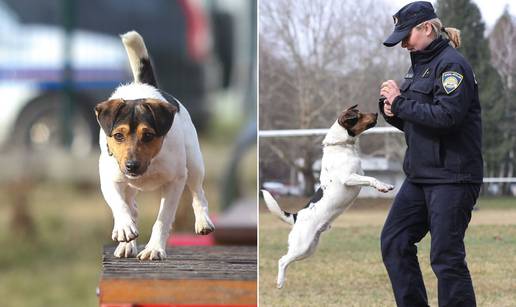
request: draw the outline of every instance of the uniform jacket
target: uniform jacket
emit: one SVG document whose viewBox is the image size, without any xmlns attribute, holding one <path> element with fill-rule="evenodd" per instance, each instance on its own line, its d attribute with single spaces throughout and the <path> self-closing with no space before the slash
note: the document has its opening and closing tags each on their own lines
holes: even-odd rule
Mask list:
<svg viewBox="0 0 516 307">
<path fill-rule="evenodd" d="M 471 67 L 461 54 L 449 45 L 449 40 L 439 37 L 430 44 L 425 50 L 411 53 L 412 65 L 400 87 L 401 95 L 394 99 L 392 109 L 393 117 L 386 116 L 383 111 L 383 101 L 380 102 L 380 111 L 388 123 L 404 131 L 407 145 L 403 168 L 408 180 L 419 183 L 481 183 L 483 176 L 483 163 L 481 149 L 482 130 L 481 125 L 481 111 L 476 80 Z"/>
</svg>

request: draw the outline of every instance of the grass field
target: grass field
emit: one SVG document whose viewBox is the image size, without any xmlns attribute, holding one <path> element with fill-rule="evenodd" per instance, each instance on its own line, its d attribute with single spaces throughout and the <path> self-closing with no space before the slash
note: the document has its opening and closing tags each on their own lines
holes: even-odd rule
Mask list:
<svg viewBox="0 0 516 307">
<path fill-rule="evenodd" d="M 29 190 L 11 192 L 8 186 L 0 185 L 0 271 L 0 307 L 80 306 L 98 306 L 98 299 L 95 294 L 99 279 L 102 247 L 107 244 L 114 244 L 110 239 L 112 227 L 112 215 L 101 195 L 98 184 L 84 184 L 80 185 L 55 182 L 42 182 L 32 184 Z M 209 141 L 202 144 L 207 171 L 205 187 L 211 213 L 219 211 L 220 189 L 225 168 L 228 162 L 230 146 Z M 9 193 L 27 193 L 29 210 L 34 220 L 35 232 L 30 236 L 23 235 L 11 227 L 12 206 Z M 155 193 L 141 193 L 137 199 L 140 214 L 139 225 L 140 235 L 139 244 L 145 244 L 150 236 L 150 232 L 159 207 L 159 196 Z M 254 196 L 256 183 L 256 150 L 250 149 L 248 154 L 240 164 L 242 171 L 238 176 L 246 195 Z M 175 225 L 175 230 L 192 233 L 194 227 L 192 210 L 188 195 L 182 198 Z M 92 164 L 93 170 L 98 167 Z"/>
<path fill-rule="evenodd" d="M 291 264 L 288 269 L 285 287 L 281 291 L 275 288 L 277 269 L 277 260 L 286 252 L 288 235 L 290 227 L 277 219 L 260 207 L 260 255 L 259 264 L 260 292 L 259 297 L 261 306 L 395 306 L 390 284 L 381 259 L 379 237 L 388 209 L 388 201 L 376 200 L 359 200 L 356 206 L 337 219 L 330 230 L 322 235 L 318 250 L 311 258 Z M 471 224 L 466 236 L 467 259 L 474 283 L 478 306 L 516 306 L 516 200 L 512 198 L 482 198 L 479 202 L 479 210 L 474 211 Z M 425 281 L 431 306 L 437 306 L 436 279 L 429 265 L 429 235 L 419 245 L 419 258 Z M 278 201 L 287 208 L 294 208 L 304 203 L 305 199 L 283 198 Z"/>
</svg>

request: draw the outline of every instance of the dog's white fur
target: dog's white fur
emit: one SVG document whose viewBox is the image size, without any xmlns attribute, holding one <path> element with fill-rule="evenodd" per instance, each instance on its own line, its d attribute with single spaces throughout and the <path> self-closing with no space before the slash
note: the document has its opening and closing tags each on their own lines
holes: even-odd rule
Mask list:
<svg viewBox="0 0 516 307">
<path fill-rule="evenodd" d="M 379 181 L 373 177 L 363 176 L 361 165 L 356 143 L 356 137 L 351 137 L 346 130 L 336 121 L 332 126 L 323 141 L 323 151 L 320 180 L 321 188 L 323 192 L 322 198 L 318 201 L 301 210 L 297 214 L 297 218 L 295 222 L 292 214 L 286 214 L 268 191 L 262 190 L 265 202 L 270 211 L 286 222 L 293 225 L 288 238 L 288 252 L 278 262 L 277 288 L 283 288 L 285 279 L 285 271 L 291 262 L 304 259 L 312 255 L 316 249 L 321 233 L 328 229 L 333 221 L 348 208 L 352 205 L 362 186 L 368 186 L 373 187 L 382 192 L 386 192 L 393 189 L 393 186 Z"/>
<path fill-rule="evenodd" d="M 151 162 L 147 170 L 143 175 L 136 177 L 125 175 L 121 172 L 116 159 L 108 153 L 106 134 L 101 130 L 99 140 L 101 151 L 99 166 L 101 189 L 105 199 L 112 211 L 114 219 L 114 226 L 111 239 L 120 242 L 114 253 L 115 257 L 132 257 L 136 256 L 141 259 L 164 259 L 166 255 L 165 249 L 167 239 L 169 235 L 181 194 L 186 184 L 191 192 L 193 200 L 192 206 L 195 214 L 195 233 L 202 233 L 207 230 L 211 231 L 215 228 L 208 215 L 208 204 L 202 187 L 204 176 L 204 165 L 196 131 L 186 108 L 180 104 L 180 111 L 176 114 L 171 128 L 165 137 L 161 150 Z M 127 51 L 135 80 L 135 82 L 118 87 L 109 99 L 121 98 L 127 100 L 151 98 L 167 101 L 154 86 L 141 83 L 137 78 L 139 71 L 139 62 L 141 57 L 148 57 L 146 48 L 140 35 L 133 31 L 121 36 Z M 151 237 L 144 250 L 137 254 L 136 238 L 138 234 L 136 222 L 137 218 L 137 209 L 135 199 L 137 192 L 157 189 L 160 188 L 162 198 L 157 218 L 152 230 Z"/>
</svg>

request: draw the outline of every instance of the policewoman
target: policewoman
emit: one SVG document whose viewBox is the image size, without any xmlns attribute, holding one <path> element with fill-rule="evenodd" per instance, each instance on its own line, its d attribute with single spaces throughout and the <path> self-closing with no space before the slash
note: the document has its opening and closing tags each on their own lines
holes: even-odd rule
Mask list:
<svg viewBox="0 0 516 307">
<path fill-rule="evenodd" d="M 386 121 L 404 132 L 407 148 L 403 165 L 406 178 L 392 205 L 381 234 L 381 245 L 382 255 L 393 289 L 397 306 L 428 306 L 427 295 L 417 257 L 417 244 L 429 231 L 431 236 L 430 260 L 432 268 L 438 280 L 438 296 L 439 306 L 476 306 L 473 284 L 465 259 L 464 235 L 471 218 L 471 211 L 477 199 L 483 176 L 483 164 L 481 150 L 481 119 L 477 83 L 471 67 L 467 61 L 455 48 L 460 47 L 460 33 L 457 29 L 444 27 L 429 2 L 419 1 L 404 6 L 393 16 L 395 24 L 394 32 L 384 41 L 384 46 L 391 47 L 401 42 L 401 47 L 409 51 L 412 64 L 400 86 L 393 80 L 384 81 L 381 87 L 380 110 Z"/>
</svg>

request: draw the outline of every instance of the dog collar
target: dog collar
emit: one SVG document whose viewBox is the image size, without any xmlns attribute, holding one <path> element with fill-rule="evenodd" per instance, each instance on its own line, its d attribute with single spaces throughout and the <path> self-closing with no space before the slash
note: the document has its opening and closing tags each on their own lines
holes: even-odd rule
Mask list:
<svg viewBox="0 0 516 307">
<path fill-rule="evenodd" d="M 112 156 L 113 155 L 111 151 L 107 142 L 106 141 L 106 145 L 107 151 L 109 156 Z"/>
<path fill-rule="evenodd" d="M 355 142 L 351 143 L 344 141 L 340 141 L 342 142 L 326 143 L 322 143 L 322 145 L 323 147 L 334 146 L 353 147 L 355 147 Z"/>
</svg>

